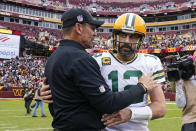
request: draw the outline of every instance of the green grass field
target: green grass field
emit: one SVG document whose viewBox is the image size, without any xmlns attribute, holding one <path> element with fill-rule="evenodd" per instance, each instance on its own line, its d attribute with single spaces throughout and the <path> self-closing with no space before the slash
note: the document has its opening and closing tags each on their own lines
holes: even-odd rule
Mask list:
<svg viewBox="0 0 196 131">
<path fill-rule="evenodd" d="M 182 113 L 180 108 L 179 110 L 177 106 L 174 102 L 169 103 L 167 102 L 168 103 L 167 106 L 167 110 L 166 115 L 162 118 L 150 121 L 149 123 L 149 127 L 150 131 L 180 131 L 181 129 L 181 117 Z"/>
<path fill-rule="evenodd" d="M 25 112 L 24 101 L 0 101 L 0 131 L 52 131 L 52 130 L 51 124 L 52 118 L 49 113 L 48 108 L 46 103 L 45 106 L 45 114 L 48 116 L 43 118 L 39 116 L 42 114 L 40 112 L 40 106 L 37 111 L 37 115 L 38 117 L 25 116 Z M 150 131 L 180 131 L 181 125 L 181 110 L 177 108 L 176 104 L 167 104 L 167 112 L 164 118 L 159 119 L 155 120 L 149 122 L 149 127 Z"/>
</svg>

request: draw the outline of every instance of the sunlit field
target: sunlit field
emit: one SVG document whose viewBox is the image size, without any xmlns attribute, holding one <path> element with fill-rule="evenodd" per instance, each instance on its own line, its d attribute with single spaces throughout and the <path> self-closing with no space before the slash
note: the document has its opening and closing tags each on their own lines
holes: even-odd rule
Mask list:
<svg viewBox="0 0 196 131">
<path fill-rule="evenodd" d="M 52 131 L 51 122 L 52 122 L 52 118 L 49 112 L 47 104 L 44 105 L 44 109 L 45 115 L 48 117 L 41 117 L 40 106 L 38 109 L 36 113 L 36 115 L 39 117 L 32 117 L 31 115 L 25 116 L 26 112 L 26 109 L 24 105 L 24 101 L 0 101 L 0 131 Z M 36 102 L 31 102 L 34 103 Z M 32 110 L 33 112 L 33 109 Z"/>
<path fill-rule="evenodd" d="M 39 117 L 31 117 L 31 115 L 25 116 L 26 110 L 24 106 L 24 101 L 0 101 L 0 131 L 52 131 L 51 123 L 52 121 L 52 117 L 51 117 L 46 103 L 44 107 L 45 109 L 45 114 L 48 116 L 42 118 L 41 115 L 40 110 L 40 106 L 38 109 L 36 115 Z M 181 125 L 181 110 L 177 108 L 176 104 L 172 103 L 168 103 L 170 104 L 167 104 L 167 113 L 165 117 L 157 120 L 150 121 L 149 124 L 150 131 L 180 131 Z"/>
<path fill-rule="evenodd" d="M 149 122 L 149 127 L 150 131 L 180 131 L 181 129 L 181 109 L 178 109 L 177 105 L 173 102 L 167 102 L 167 111 L 165 117 L 159 119 L 153 120 Z"/>
</svg>

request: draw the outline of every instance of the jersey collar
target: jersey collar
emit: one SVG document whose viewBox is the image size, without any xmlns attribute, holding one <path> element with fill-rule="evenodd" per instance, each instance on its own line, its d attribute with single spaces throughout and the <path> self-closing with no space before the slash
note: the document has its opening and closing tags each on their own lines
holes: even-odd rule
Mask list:
<svg viewBox="0 0 196 131">
<path fill-rule="evenodd" d="M 127 62 L 120 61 L 114 54 L 113 52 L 109 52 L 118 62 L 124 65 L 125 65 L 129 64 L 133 62 L 137 59 L 138 55 L 137 52 L 135 56 L 132 60 L 131 60 Z"/>
</svg>

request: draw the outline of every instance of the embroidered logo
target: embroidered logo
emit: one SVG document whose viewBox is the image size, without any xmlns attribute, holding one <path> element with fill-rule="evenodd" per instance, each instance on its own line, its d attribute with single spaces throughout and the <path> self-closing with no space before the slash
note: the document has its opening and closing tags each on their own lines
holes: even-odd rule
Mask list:
<svg viewBox="0 0 196 131">
<path fill-rule="evenodd" d="M 100 92 L 102 93 L 106 91 L 103 85 L 102 84 L 99 88 Z"/>
<path fill-rule="evenodd" d="M 102 65 L 111 65 L 111 58 L 109 57 L 106 57 L 102 58 Z"/>
<path fill-rule="evenodd" d="M 82 15 L 78 15 L 77 18 L 78 22 L 83 22 L 83 16 Z"/>
</svg>

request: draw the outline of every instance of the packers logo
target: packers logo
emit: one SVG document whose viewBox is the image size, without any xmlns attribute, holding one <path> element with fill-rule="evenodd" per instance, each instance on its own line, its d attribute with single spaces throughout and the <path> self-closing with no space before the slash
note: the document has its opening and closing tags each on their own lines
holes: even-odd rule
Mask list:
<svg viewBox="0 0 196 131">
<path fill-rule="evenodd" d="M 111 58 L 109 57 L 104 57 L 106 58 L 102 58 L 102 65 L 111 65 Z"/>
</svg>

